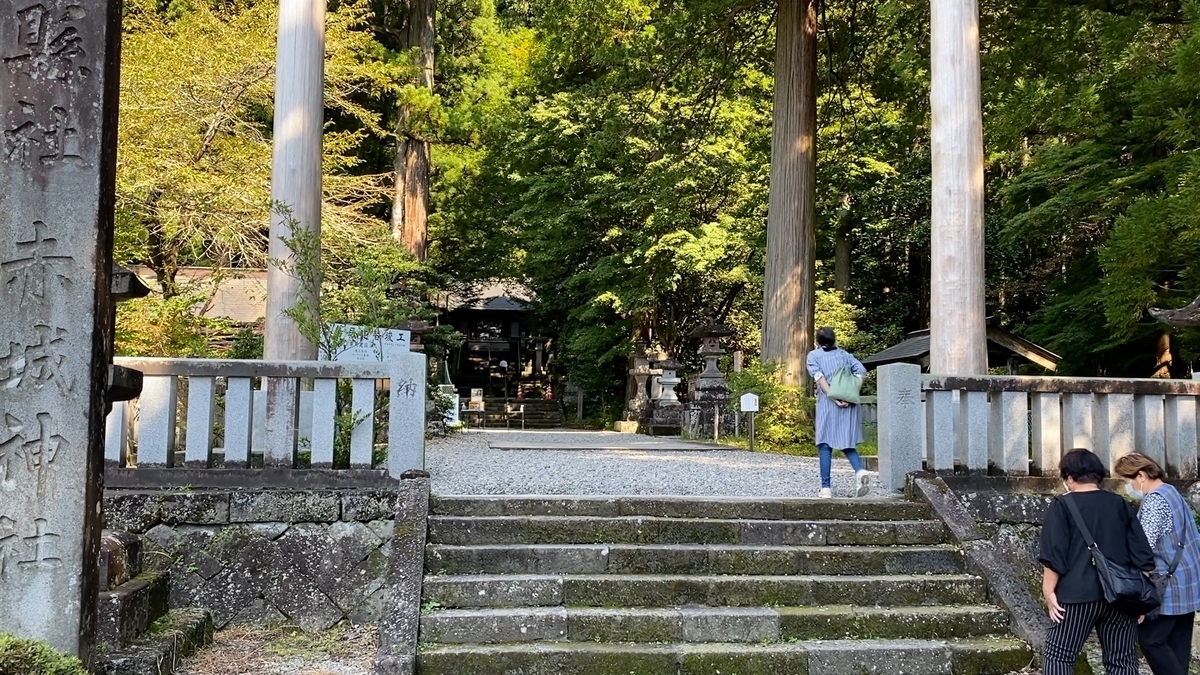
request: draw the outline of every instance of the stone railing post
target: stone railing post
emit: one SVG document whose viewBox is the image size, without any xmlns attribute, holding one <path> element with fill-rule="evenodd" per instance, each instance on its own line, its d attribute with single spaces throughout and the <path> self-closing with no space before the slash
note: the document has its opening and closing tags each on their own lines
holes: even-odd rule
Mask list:
<svg viewBox="0 0 1200 675">
<path fill-rule="evenodd" d="M 908 364 L 893 364 L 878 368 L 878 444 L 880 480 L 885 487 L 893 491 L 904 489 L 907 473 L 923 470 L 922 464 L 925 454 L 925 420 L 923 415 L 921 370 L 919 366 Z"/>
<path fill-rule="evenodd" d="M 398 477 L 408 470 L 425 470 L 426 390 L 426 358 L 418 353 L 399 354 L 391 363 L 390 399 L 388 444 L 388 470 L 393 477 Z"/>
<path fill-rule="evenodd" d="M 380 620 L 380 644 L 374 667 L 375 675 L 412 675 L 415 669 L 424 569 L 424 563 L 430 488 L 428 474 L 422 471 L 406 472 L 401 478 L 399 496 L 396 506 L 394 529 L 383 615 Z"/>
</svg>

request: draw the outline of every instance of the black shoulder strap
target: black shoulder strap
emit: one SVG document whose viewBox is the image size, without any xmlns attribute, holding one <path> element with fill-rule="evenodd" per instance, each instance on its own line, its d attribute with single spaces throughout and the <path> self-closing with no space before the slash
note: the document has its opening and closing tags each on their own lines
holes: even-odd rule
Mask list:
<svg viewBox="0 0 1200 675">
<path fill-rule="evenodd" d="M 1076 504 L 1074 504 L 1073 496 L 1069 493 L 1060 498 L 1068 507 L 1076 527 L 1080 530 L 1089 549 L 1096 548 L 1096 542 L 1089 529 L 1084 522 Z"/>
</svg>

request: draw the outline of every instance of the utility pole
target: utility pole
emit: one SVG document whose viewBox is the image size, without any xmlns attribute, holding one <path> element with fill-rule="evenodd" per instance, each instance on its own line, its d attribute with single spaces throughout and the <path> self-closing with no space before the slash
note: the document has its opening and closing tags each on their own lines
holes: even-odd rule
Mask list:
<svg viewBox="0 0 1200 675">
<path fill-rule="evenodd" d="M 270 226 L 268 288 L 264 348 L 264 359 L 309 360 L 316 358 L 316 346 L 300 333 L 295 321 L 283 312 L 304 305 L 315 312 L 319 306 L 319 284 L 306 283 L 294 273 L 295 261 L 293 253 L 281 239 L 294 237 L 300 231 L 307 232 L 319 243 L 321 225 L 324 38 L 326 0 L 280 0 L 277 50 L 272 177 L 272 208 Z"/>
</svg>

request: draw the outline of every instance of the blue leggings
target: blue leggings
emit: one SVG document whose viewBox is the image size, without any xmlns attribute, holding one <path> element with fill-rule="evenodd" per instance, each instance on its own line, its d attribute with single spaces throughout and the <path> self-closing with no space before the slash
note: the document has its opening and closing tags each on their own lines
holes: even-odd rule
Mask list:
<svg viewBox="0 0 1200 675">
<path fill-rule="evenodd" d="M 831 474 L 833 450 L 828 444 L 819 444 L 817 447 L 819 454 L 820 462 L 821 484 L 822 488 L 831 488 Z M 856 473 L 862 469 L 861 461 L 855 448 L 847 448 L 842 450 L 849 462 Z"/>
</svg>

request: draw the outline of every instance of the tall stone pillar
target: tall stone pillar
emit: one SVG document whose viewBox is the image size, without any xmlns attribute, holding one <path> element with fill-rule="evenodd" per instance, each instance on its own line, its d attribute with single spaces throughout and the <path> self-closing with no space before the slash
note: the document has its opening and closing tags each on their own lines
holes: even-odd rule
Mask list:
<svg viewBox="0 0 1200 675">
<path fill-rule="evenodd" d="M 268 267 L 264 347 L 264 359 L 307 360 L 317 358 L 317 348 L 300 331 L 295 321 L 285 313 L 303 303 L 315 310 L 319 305 L 319 287 L 303 273 L 297 274 L 293 252 L 282 240 L 304 232 L 319 242 L 321 228 L 324 36 L 326 0 L 280 0 L 279 9 L 275 98 L 269 255 L 273 261 L 282 261 Z"/>
<path fill-rule="evenodd" d="M 4 151 L 0 155 L 0 368 L 0 631 L 48 641 L 54 648 L 90 660 L 98 587 L 97 569 L 105 414 L 104 399 L 111 359 L 111 274 L 121 11 L 119 3 L 100 0 L 43 0 L 12 5 L 0 19 L 0 53 L 7 67 L 0 69 L 0 108 L 4 117 Z"/>
<path fill-rule="evenodd" d="M 931 226 L 931 372 L 938 374 L 983 374 L 987 372 L 984 278 L 984 175 L 980 85 L 979 24 L 977 0 L 931 0 L 932 221 Z"/>
</svg>

